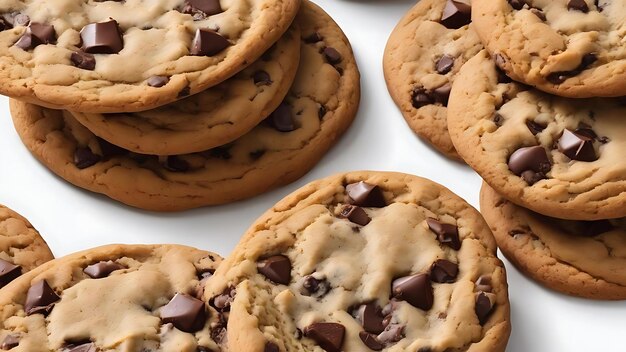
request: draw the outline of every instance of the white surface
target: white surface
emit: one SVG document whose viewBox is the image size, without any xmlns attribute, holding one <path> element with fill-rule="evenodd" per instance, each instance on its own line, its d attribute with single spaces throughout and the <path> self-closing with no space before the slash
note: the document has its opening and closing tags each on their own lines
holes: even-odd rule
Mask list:
<svg viewBox="0 0 626 352">
<path fill-rule="evenodd" d="M 386 90 L 381 63 L 386 40 L 394 26 L 415 1 L 407 0 L 350 1 L 346 0 L 316 0 L 342 27 L 351 41 L 362 73 L 362 103 L 356 121 L 341 141 L 312 172 L 298 182 L 260 197 L 234 204 L 173 214 L 148 213 L 123 206 L 105 197 L 93 194 L 74 187 L 55 176 L 37 162 L 22 145 L 12 126 L 6 98 L 0 98 L 0 177 L 0 201 L 27 217 L 45 237 L 57 257 L 94 246 L 112 243 L 179 243 L 215 251 L 225 256 L 229 254 L 243 232 L 259 215 L 281 198 L 309 181 L 342 171 L 365 169 L 400 171 L 427 177 L 448 187 L 474 205 L 478 206 L 479 177 L 467 167 L 445 159 L 416 138 L 405 123 Z M 513 330 L 508 350 L 512 352 L 597 351 L 626 351 L 626 346 L 618 343 L 626 329 L 626 302 L 596 302 L 568 297 L 545 289 L 524 277 L 506 261 L 509 277 Z"/>
</svg>

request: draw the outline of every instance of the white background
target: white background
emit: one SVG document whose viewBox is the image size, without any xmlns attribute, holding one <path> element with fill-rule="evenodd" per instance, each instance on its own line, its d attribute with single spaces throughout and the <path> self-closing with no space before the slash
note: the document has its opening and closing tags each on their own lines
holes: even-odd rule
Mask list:
<svg viewBox="0 0 626 352">
<path fill-rule="evenodd" d="M 114 243 L 180 243 L 214 251 L 226 256 L 234 247 L 240 236 L 257 217 L 281 198 L 309 181 L 339 172 L 363 169 L 399 171 L 427 177 L 446 186 L 477 207 L 480 179 L 469 167 L 445 159 L 418 139 L 408 127 L 387 92 L 382 70 L 382 57 L 387 38 L 404 13 L 416 3 L 411 0 L 315 0 L 341 25 L 352 43 L 362 75 L 362 101 L 359 113 L 350 130 L 313 171 L 296 183 L 250 200 L 228 205 L 172 214 L 149 213 L 123 206 L 103 196 L 95 195 L 72 186 L 49 172 L 36 161 L 23 146 L 13 128 L 6 98 L 0 98 L 0 201 L 28 218 L 44 236 L 57 256 L 99 245 Z M 626 351 L 622 338 L 626 332 L 626 302 L 597 302 L 569 297 L 548 290 L 527 279 L 506 261 L 509 279 L 513 330 L 508 349 L 512 352 L 527 352 Z"/>
</svg>

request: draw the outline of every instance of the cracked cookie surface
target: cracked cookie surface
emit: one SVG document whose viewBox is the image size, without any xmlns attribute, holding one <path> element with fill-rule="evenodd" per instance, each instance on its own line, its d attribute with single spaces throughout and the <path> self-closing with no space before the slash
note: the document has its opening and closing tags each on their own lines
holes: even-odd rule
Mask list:
<svg viewBox="0 0 626 352">
<path fill-rule="evenodd" d="M 171 211 L 230 202 L 250 197 L 298 179 L 314 166 L 352 122 L 358 107 L 360 96 L 360 81 L 359 74 L 349 42 L 340 29 L 325 12 L 311 2 L 304 2 L 297 19 L 302 31 L 301 61 L 295 81 L 281 107 L 266 120 L 248 133 L 230 144 L 199 153 L 162 157 L 130 153 L 103 141 L 81 125 L 67 112 L 51 110 L 11 99 L 11 108 L 16 128 L 25 144 L 40 161 L 61 177 L 78 186 L 103 194 L 127 204 L 148 210 Z"/>
<path fill-rule="evenodd" d="M 506 201 L 487 185 L 483 184 L 481 191 L 481 212 L 492 230 L 501 251 L 522 272 L 540 283 L 552 289 L 572 295 L 595 299 L 626 299 L 626 218 L 595 221 L 580 221 L 562 220 L 541 215 Z"/>
<path fill-rule="evenodd" d="M 385 76 L 389 92 L 412 130 L 448 157 L 460 159 L 454 148 L 447 129 L 447 105 L 450 86 L 464 63 L 482 49 L 482 44 L 469 23 L 461 22 L 458 29 L 442 20 L 444 10 L 449 0 L 423 0 L 413 7 L 398 24 L 389 38 L 383 60 Z"/>
<path fill-rule="evenodd" d="M 539 213 L 558 218 L 580 220 L 597 220 L 626 217 L 626 160 L 623 155 L 626 148 L 626 126 L 624 119 L 626 108 L 622 99 L 571 99 L 552 96 L 513 82 L 499 72 L 487 52 L 483 51 L 464 65 L 451 93 L 448 120 L 452 140 L 465 161 L 482 176 L 487 183 L 510 201 Z"/>
<path fill-rule="evenodd" d="M 89 112 L 128 112 L 146 110 L 166 104 L 220 83 L 253 62 L 275 42 L 287 30 L 298 10 L 300 0 L 161 0 L 91 1 L 9 0 L 0 7 L 0 92 L 11 97 L 52 108 Z"/>
<path fill-rule="evenodd" d="M 205 287 L 205 300 L 214 304 L 227 321 L 222 344 L 232 351 L 372 351 L 504 351 L 510 331 L 508 294 L 504 267 L 496 255 L 495 241 L 479 213 L 465 202 L 443 187 L 428 180 L 406 174 L 364 171 L 338 175 L 310 183 L 282 200 L 255 222 Z"/>
<path fill-rule="evenodd" d="M 475 29 L 487 48 L 492 54 L 500 56 L 499 66 L 512 78 L 550 93 L 562 96 L 577 98 L 590 97 L 613 97 L 626 95 L 626 23 L 624 19 L 624 1 L 593 0 L 474 0 L 472 15 Z"/>
</svg>

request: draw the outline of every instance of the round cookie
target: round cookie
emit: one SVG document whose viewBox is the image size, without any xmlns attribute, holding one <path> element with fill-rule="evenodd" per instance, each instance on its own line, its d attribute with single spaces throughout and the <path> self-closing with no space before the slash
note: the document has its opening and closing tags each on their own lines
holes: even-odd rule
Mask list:
<svg viewBox="0 0 626 352">
<path fill-rule="evenodd" d="M 298 10 L 300 0 L 129 0 L 125 1 L 43 0 L 11 0 L 0 7 L 0 93 L 14 98 L 52 108 L 89 112 L 131 112 L 145 110 L 161 106 L 220 83 L 256 60 L 287 30 Z"/>
<path fill-rule="evenodd" d="M 413 7 L 398 24 L 389 38 L 383 58 L 384 70 L 388 90 L 412 130 L 442 153 L 451 158 L 460 159 L 449 136 L 447 129 L 447 105 L 451 85 L 463 64 L 482 49 L 482 44 L 470 25 L 470 6 L 450 0 L 423 0 Z M 450 7 L 451 4 L 459 7 Z"/>
<path fill-rule="evenodd" d="M 162 157 L 129 153 L 98 138 L 80 124 L 67 112 L 52 110 L 13 100 L 11 106 L 15 126 L 25 144 L 38 159 L 59 176 L 80 187 L 103 194 L 127 204 L 149 210 L 172 211 L 230 202 L 250 197 L 298 179 L 314 166 L 351 123 L 357 111 L 360 96 L 359 73 L 348 40 L 329 16 L 313 3 L 305 2 L 297 20 L 301 28 L 303 39 L 301 62 L 295 82 L 281 107 L 264 122 L 245 135 L 230 144 L 199 153 Z"/>
<path fill-rule="evenodd" d="M 564 220 L 543 216 L 508 202 L 487 185 L 483 184 L 481 191 L 481 211 L 492 230 L 501 251 L 518 269 L 531 278 L 552 289 L 575 296 L 595 299 L 626 300 L 626 219 L 587 221 Z"/>
<path fill-rule="evenodd" d="M 219 146 L 230 142 L 246 133 L 274 111 L 282 101 L 292 84 L 299 64 L 300 46 L 300 30 L 295 24 L 278 42 L 255 63 L 223 83 L 180 101 L 151 110 L 133 113 L 103 114 L 93 114 L 72 112 L 73 116 L 95 134 L 109 142 L 136 153 L 163 155 L 171 155 L 198 152 Z"/>
<path fill-rule="evenodd" d="M 205 287 L 205 300 L 223 314 L 226 339 L 220 342 L 230 351 L 321 351 L 320 347 L 328 352 L 351 351 L 504 351 L 510 331 L 509 308 L 505 269 L 496 255 L 496 244 L 485 222 L 477 211 L 444 187 L 425 179 L 406 174 L 364 171 L 337 175 L 310 183 L 279 202 L 252 225 L 230 257 L 225 260 Z"/>
<path fill-rule="evenodd" d="M 513 82 L 499 71 L 487 52 L 483 51 L 473 58 L 463 67 L 453 88 L 450 99 L 448 120 L 450 133 L 457 150 L 469 165 L 478 172 L 489 185 L 510 201 L 539 213 L 558 218 L 578 220 L 597 220 L 626 217 L 626 160 L 623 155 L 626 148 L 626 125 L 624 121 L 626 106 L 618 99 L 570 99 L 552 96 Z"/>
<path fill-rule="evenodd" d="M 23 274 L 32 270 L 46 262 L 55 259 L 53 255 L 45 241 L 27 220 L 17 213 L 0 204 L 0 289 Z"/>
<path fill-rule="evenodd" d="M 497 58 L 498 65 L 512 78 L 547 92 L 561 96 L 577 98 L 592 97 L 613 97 L 626 95 L 626 45 L 623 40 L 624 34 L 624 1 L 592 0 L 474 0 L 472 17 L 475 29 L 488 50 Z"/>
<path fill-rule="evenodd" d="M 4 289 L 0 301 L 0 342 L 2 350 L 37 352 L 59 351 L 74 352 L 103 351 L 178 351 L 182 352 L 215 351 L 217 347 L 211 336 L 210 327 L 216 315 L 201 299 L 203 285 L 211 276 L 221 261 L 220 257 L 213 253 L 179 245 L 110 245 L 77 253 L 48 263 L 16 280 Z"/>
</svg>

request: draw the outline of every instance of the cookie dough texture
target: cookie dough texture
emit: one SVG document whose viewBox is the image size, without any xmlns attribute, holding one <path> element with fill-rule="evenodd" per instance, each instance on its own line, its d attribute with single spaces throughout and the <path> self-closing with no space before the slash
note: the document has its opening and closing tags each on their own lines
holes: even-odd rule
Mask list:
<svg viewBox="0 0 626 352">
<path fill-rule="evenodd" d="M 550 288 L 571 295 L 595 299 L 626 299 L 626 222 L 623 218 L 610 221 L 613 227 L 607 231 L 596 235 L 583 235 L 569 229 L 589 227 L 588 223 L 551 218 L 538 214 L 507 201 L 484 183 L 481 192 L 481 212 L 492 230 L 501 251 L 524 274 Z"/>
<path fill-rule="evenodd" d="M 434 305 L 428 310 L 421 310 L 404 301 L 395 301 L 390 326 L 404 326 L 404 337 L 387 345 L 382 351 L 504 351 L 510 331 L 509 308 L 505 270 L 500 260 L 496 259 L 496 246 L 492 235 L 478 212 L 447 189 L 428 180 L 405 174 L 376 172 L 355 172 L 331 177 L 310 183 L 282 200 L 254 223 L 205 288 L 205 299 L 210 300 L 231 286 L 237 291 L 228 317 L 227 346 L 230 351 L 263 351 L 265 343 L 273 343 L 282 351 L 322 351 L 313 339 L 306 337 L 306 326 L 316 322 L 337 323 L 346 327 L 341 351 L 372 351 L 360 340 L 361 324 L 349 314 L 352 308 L 371 301 L 384 308 L 390 301 L 392 280 L 398 277 L 428 270 L 436 259 L 446 259 L 458 264 L 459 272 L 453 283 L 443 284 L 434 283 Z M 386 205 L 380 208 L 362 207 L 371 221 L 364 227 L 338 215 L 347 203 L 346 186 L 361 181 L 381 187 Z M 285 285 L 272 282 L 257 269 L 258 261 L 276 255 L 286 256 L 291 262 L 290 277 Z M 484 326 L 480 324 L 475 314 L 476 279 L 484 275 L 491 277 L 491 292 L 494 308 Z M 461 244 L 458 251 L 438 242 L 425 221 L 430 217 L 458 226 Z M 310 296 L 303 292 L 303 282 L 309 274 L 319 279 L 327 289 Z M 299 338 L 304 330 L 305 337 Z"/>
<path fill-rule="evenodd" d="M 329 16 L 313 3 L 305 2 L 297 20 L 302 32 L 302 39 L 317 33 L 322 39 L 313 43 L 303 42 L 301 60 L 295 82 L 284 102 L 291 108 L 295 130 L 281 133 L 268 123 L 262 123 L 247 134 L 228 145 L 203 152 L 169 157 L 146 156 L 120 151 L 108 156 L 101 140 L 75 120 L 69 112 L 52 110 L 12 100 L 11 109 L 15 126 L 26 146 L 45 165 L 61 177 L 78 186 L 110 197 L 132 206 L 156 211 L 172 211 L 230 202 L 250 197 L 298 179 L 313 167 L 351 123 L 356 113 L 360 97 L 360 82 L 359 73 L 348 40 Z M 80 170 L 75 164 L 76 150 L 86 148 L 100 157 L 100 162 Z M 327 47 L 334 48 L 341 56 L 341 62 L 331 65 L 320 51 Z"/>
<path fill-rule="evenodd" d="M 539 213 L 558 218 L 580 220 L 593 220 L 624 217 L 626 213 L 626 160 L 623 155 L 626 148 L 626 125 L 624 119 L 626 108 L 618 99 L 593 99 L 581 100 L 562 98 L 545 94 L 517 83 L 499 83 L 496 67 L 487 52 L 483 51 L 469 61 L 463 68 L 452 90 L 448 114 L 449 129 L 456 148 L 468 164 L 479 173 L 488 184 L 510 201 Z M 520 147 L 540 146 L 544 148 L 551 165 L 544 178 L 531 185 L 509 169 L 508 162 L 511 155 Z M 565 129 L 574 131 L 580 128 L 592 130 L 597 136 L 593 142 L 592 153 L 598 158 L 594 161 L 573 160 L 560 151 L 558 144 Z"/>
<path fill-rule="evenodd" d="M 512 78 L 550 93 L 562 96 L 573 97 L 621 96 L 626 95 L 626 45 L 624 41 L 625 26 L 623 1 L 591 0 L 571 1 L 567 0 L 543 0 L 521 1 L 495 0 L 473 0 L 472 17 L 475 29 L 487 48 L 493 55 L 500 54 L 503 59 L 501 66 Z M 518 10 L 513 8 L 512 3 L 517 4 Z M 568 6 L 570 2 L 578 5 Z"/>
<path fill-rule="evenodd" d="M 91 341 L 98 351 L 164 351 L 197 352 L 204 346 L 208 351 L 217 347 L 210 337 L 208 321 L 198 332 L 187 333 L 161 321 L 160 312 L 176 293 L 183 293 L 195 296 L 200 286 L 199 273 L 214 271 L 222 259 L 217 254 L 177 245 L 110 245 L 77 253 L 51 262 L 23 276 L 6 287 L 0 300 L 0 339 L 4 340 L 9 334 L 18 335 L 19 345 L 10 351 L 39 352 L 60 351 L 72 344 L 79 344 Z M 60 298 L 46 317 L 39 313 L 29 315 L 25 313 L 24 305 L 28 288 L 44 279 Z M 102 278 L 93 279 L 83 271 L 89 265 L 111 261 L 123 267 Z"/>
<path fill-rule="evenodd" d="M 24 50 L 14 45 L 28 28 L 22 25 L 0 32 L 0 92 L 11 97 L 52 108 L 89 112 L 130 112 L 151 109 L 174 101 L 185 95 L 194 94 L 223 81 L 253 62 L 271 46 L 286 31 L 298 10 L 300 0 L 219 0 L 222 12 L 207 17 L 201 16 L 195 20 L 191 14 L 183 14 L 186 0 L 168 0 L 88 1 L 12 0 L 3 3 L 0 9 L 2 13 L 18 12 L 28 16 L 32 22 L 53 25 L 58 39 L 50 44 L 42 44 L 32 49 Z M 81 48 L 80 30 L 87 24 L 108 21 L 110 17 L 118 22 L 123 38 L 123 48 L 118 54 L 94 54 L 96 63 L 94 71 L 72 66 L 71 54 Z M 198 29 L 213 29 L 231 43 L 227 48 L 212 56 L 190 55 L 193 37 Z M 150 87 L 146 81 L 153 76 L 169 76 L 169 81 L 164 87 Z"/>
<path fill-rule="evenodd" d="M 144 154 L 167 155 L 199 152 L 231 142 L 249 131 L 276 109 L 286 95 L 294 80 L 300 58 L 300 30 L 295 24 L 275 45 L 258 60 L 247 68 L 219 85 L 182 100 L 151 110 L 136 113 L 96 114 L 71 112 L 75 118 L 98 136 L 114 144 L 131 151 Z M 254 82 L 264 73 L 268 75 L 269 81 Z"/>
<path fill-rule="evenodd" d="M 444 104 L 436 103 L 416 107 L 413 103 L 414 91 L 421 89 L 431 91 L 452 83 L 464 63 L 482 49 L 482 45 L 471 24 L 457 29 L 450 29 L 439 23 L 447 0 L 423 0 L 413 7 L 398 24 L 389 38 L 383 60 L 385 77 L 389 92 L 412 130 L 446 156 L 456 159 L 460 159 L 450 139 L 447 127 L 447 109 Z M 437 73 L 437 61 L 444 56 L 452 57 L 453 65 L 445 74 Z"/>
</svg>

